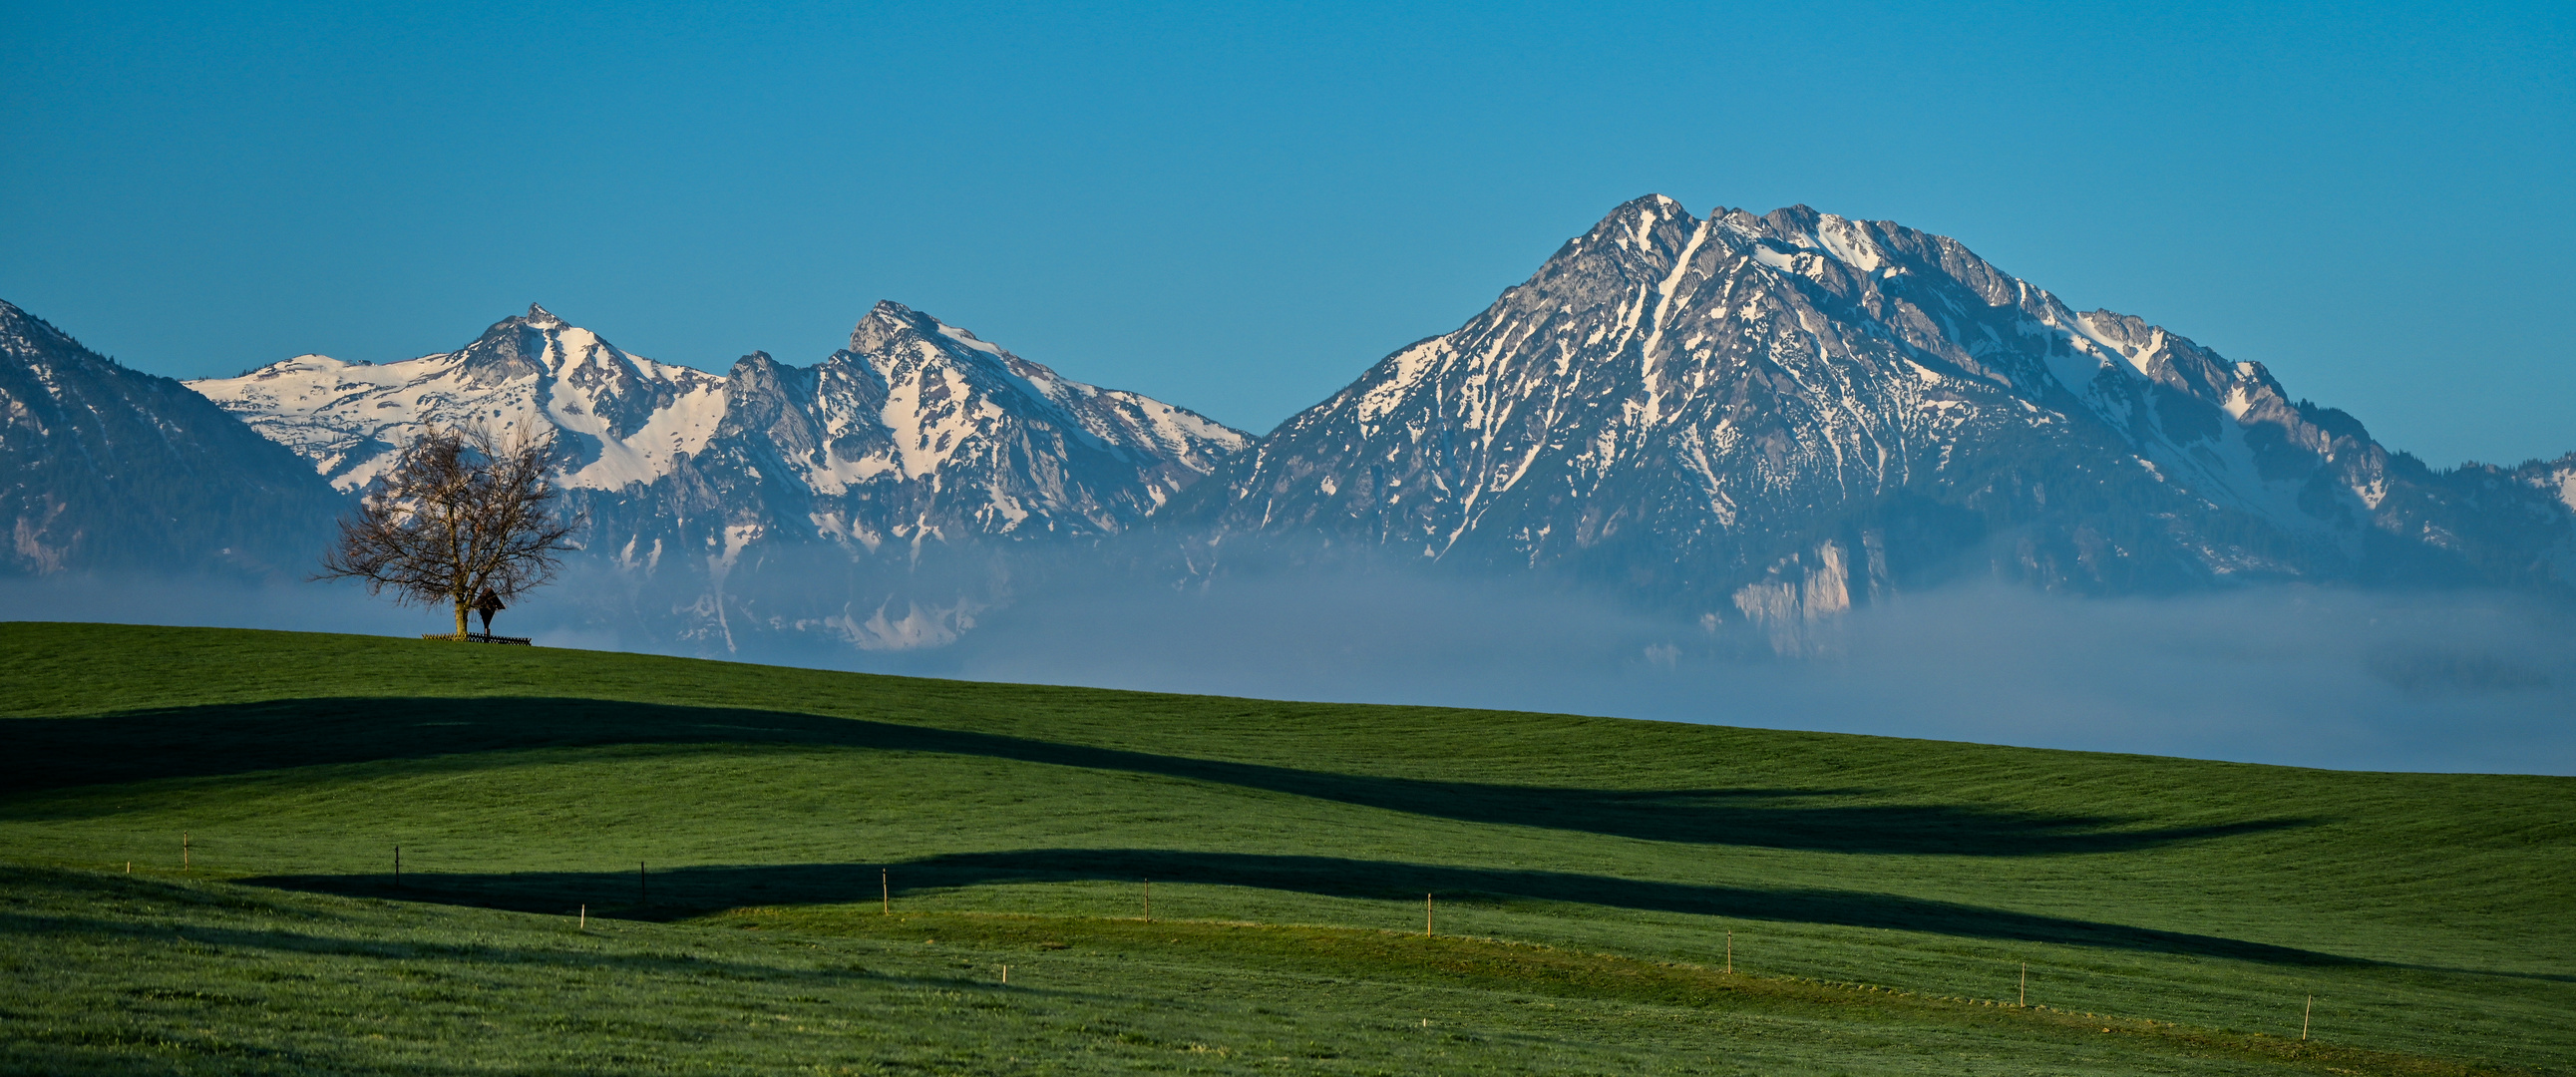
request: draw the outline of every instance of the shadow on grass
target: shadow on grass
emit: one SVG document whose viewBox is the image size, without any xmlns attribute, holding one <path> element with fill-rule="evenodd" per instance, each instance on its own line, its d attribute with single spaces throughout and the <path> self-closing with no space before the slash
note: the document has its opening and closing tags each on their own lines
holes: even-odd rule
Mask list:
<svg viewBox="0 0 2576 1077">
<path fill-rule="evenodd" d="M 2311 820 L 2282 818 L 2188 827 L 2134 828 L 2134 819 L 2007 811 L 1967 805 L 1829 803 L 1870 790 L 1790 788 L 1628 790 L 1563 788 L 1357 775 L 1104 748 L 993 734 L 762 710 L 672 706 L 578 699 L 512 697 L 471 699 L 334 698 L 191 707 L 88 718 L 12 719 L 3 724 L 11 749 L 0 762 L 0 789 L 15 792 L 488 752 L 642 744 L 786 745 L 953 754 L 1187 779 L 1476 823 L 1532 826 L 1648 840 L 1858 853 L 2014 856 L 2117 852 L 2307 825 Z M 42 811 L 42 807 L 0 805 L 0 816 Z"/>
<path fill-rule="evenodd" d="M 515 966 L 539 966 L 645 974 L 675 973 L 745 981 L 905 979 L 860 969 L 803 968 L 789 969 L 674 952 L 620 953 L 568 945 L 577 932 L 566 926 L 567 946 L 561 948 L 373 940 L 285 930 L 191 923 L 176 925 L 101 918 L 0 913 L 0 937 L 121 937 L 234 949 L 253 949 L 282 954 L 353 957 L 383 960 L 437 959 Z"/>
<path fill-rule="evenodd" d="M 2217 937 L 2063 918 L 1883 894 L 1813 889 L 1710 886 L 1567 873 L 1315 857 L 1134 849 L 1039 849 L 946 855 L 891 865 L 823 864 L 688 867 L 655 872 L 643 887 L 633 873 L 524 873 L 407 875 L 399 890 L 387 875 L 298 875 L 244 879 L 247 884 L 339 894 L 392 897 L 547 913 L 566 912 L 585 902 L 593 914 L 664 921 L 744 906 L 878 902 L 881 867 L 888 869 L 894 895 L 919 912 L 936 910 L 935 892 L 991 884 L 1153 879 L 1158 882 L 1246 887 L 1333 897 L 1417 902 L 1427 893 L 1474 901 L 1568 903 L 1716 917 L 1912 931 L 1998 941 L 2022 941 L 2296 965 L 2369 964 L 2337 955 Z"/>
<path fill-rule="evenodd" d="M 857 968 L 786 968 L 681 951 L 669 945 L 657 951 L 614 952 L 570 944 L 585 938 L 567 925 L 562 929 L 567 946 L 492 943 L 477 935 L 454 941 L 386 938 L 383 925 L 254 899 L 260 892 L 100 873 L 0 864 L 0 891 L 16 897 L 18 908 L 0 913 L 0 938 L 114 937 L 295 954 L 393 960 L 432 959 L 654 973 L 673 972 L 749 981 L 783 981 L 818 976 L 843 979 L 886 979 L 891 977 Z M 122 917 L 69 912 L 103 906 L 120 909 Z M 313 930 L 292 930 L 274 926 L 279 919 L 313 924 Z"/>
</svg>

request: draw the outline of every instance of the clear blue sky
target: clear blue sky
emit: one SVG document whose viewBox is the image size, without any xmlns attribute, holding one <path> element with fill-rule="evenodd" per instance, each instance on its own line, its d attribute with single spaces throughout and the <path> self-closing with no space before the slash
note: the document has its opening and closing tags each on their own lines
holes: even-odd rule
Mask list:
<svg viewBox="0 0 2576 1077">
<path fill-rule="evenodd" d="M 1453 328 L 1621 200 L 1662 191 L 1696 210 L 1799 204 L 1946 233 L 2077 305 L 2129 311 L 2276 372 L 2294 393 L 2354 411 L 2385 440 L 2442 464 L 2576 450 L 2576 129 L 2576 5 L 2241 6 L 1606 5 L 954 6 L 129 5 L 8 0 L 0 78 L 0 294 L 138 368 L 181 376 L 228 374 L 306 350 L 379 361 L 452 348 L 534 299 L 638 354 L 719 370 L 753 348 L 802 365 L 824 358 L 876 298 L 908 302 L 1084 380 L 1144 391 L 1258 431 L 1323 397 L 1393 347 Z"/>
</svg>

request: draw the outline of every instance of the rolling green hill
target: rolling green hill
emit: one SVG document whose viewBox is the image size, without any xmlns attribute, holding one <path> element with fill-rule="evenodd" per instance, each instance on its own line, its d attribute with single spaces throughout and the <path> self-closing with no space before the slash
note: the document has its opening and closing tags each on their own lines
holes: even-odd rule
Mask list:
<svg viewBox="0 0 2576 1077">
<path fill-rule="evenodd" d="M 1291 703 L 894 678 L 618 654 L 232 630 L 0 624 L 0 1070 L 53 1072 L 963 1072 L 2342 1073 L 2576 1072 L 2576 779 L 2369 774 L 1518 713 Z"/>
</svg>

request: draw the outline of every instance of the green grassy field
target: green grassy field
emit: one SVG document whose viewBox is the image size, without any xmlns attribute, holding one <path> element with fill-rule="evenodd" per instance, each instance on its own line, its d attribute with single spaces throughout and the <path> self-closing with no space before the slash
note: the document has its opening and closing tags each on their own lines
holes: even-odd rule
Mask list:
<svg viewBox="0 0 2576 1077">
<path fill-rule="evenodd" d="M 0 624 L 0 964 L 0 1067 L 13 1072 L 718 1072 L 2367 1073 L 2576 1072 L 2576 779 L 2368 774 L 1531 714 L 1292 703 L 890 678 L 629 655 L 250 631 Z"/>
</svg>

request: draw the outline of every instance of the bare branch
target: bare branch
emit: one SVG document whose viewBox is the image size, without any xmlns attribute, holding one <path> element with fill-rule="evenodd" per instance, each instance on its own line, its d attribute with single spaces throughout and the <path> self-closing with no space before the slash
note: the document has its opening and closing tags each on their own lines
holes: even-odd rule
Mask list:
<svg viewBox="0 0 2576 1077">
<path fill-rule="evenodd" d="M 431 429 L 403 449 L 394 466 L 370 485 L 354 513 L 341 521 L 339 541 L 323 558 L 320 579 L 351 578 L 364 582 L 372 595 L 390 591 L 397 602 L 454 606 L 462 634 L 466 608 L 486 589 L 505 600 L 551 581 L 583 520 L 556 516 L 553 505 L 561 496 L 547 475 L 553 437 L 522 430 L 504 439 L 485 429 Z"/>
</svg>

